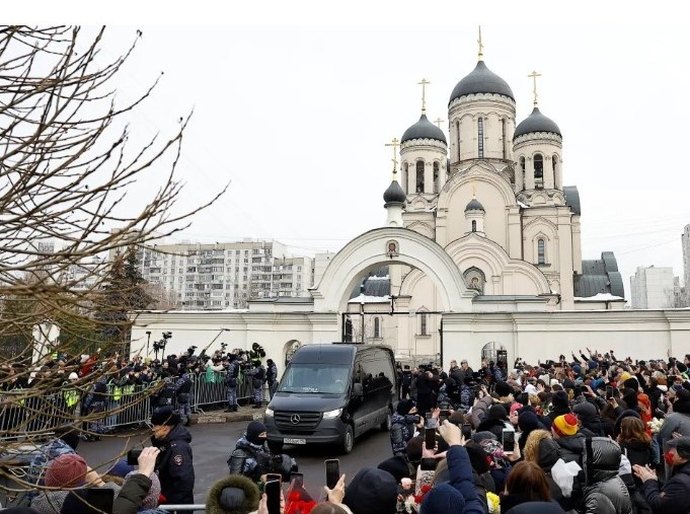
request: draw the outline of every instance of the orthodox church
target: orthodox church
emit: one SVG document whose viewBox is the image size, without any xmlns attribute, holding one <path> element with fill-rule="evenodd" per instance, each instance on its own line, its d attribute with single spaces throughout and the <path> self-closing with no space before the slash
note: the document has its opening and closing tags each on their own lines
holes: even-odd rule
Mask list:
<svg viewBox="0 0 690 514">
<path fill-rule="evenodd" d="M 604 251 L 599 259 L 581 260 L 581 209 L 577 187 L 563 185 L 568 175 L 564 157 L 563 134 L 557 123 L 542 113 L 537 103 L 536 72 L 532 114 L 518 123 L 516 119 L 516 99 L 509 85 L 484 63 L 481 44 L 477 66 L 456 84 L 449 97 L 447 134 L 427 119 L 423 88 L 421 117 L 390 144 L 395 152 L 394 178 L 384 194 L 385 223 L 354 238 L 328 261 L 305 298 L 266 298 L 249 301 L 247 310 L 139 312 L 132 334 L 132 353 L 144 351 L 147 332 L 174 331 L 172 354 L 205 340 L 215 341 L 219 330 L 230 332 L 230 347 L 247 349 L 258 341 L 275 361 L 285 363 L 299 345 L 337 341 L 390 344 L 401 360 L 419 362 L 428 358 L 448 366 L 449 360 L 465 358 L 475 368 L 483 357 L 534 362 L 586 346 L 643 358 L 690 352 L 690 310 L 668 309 L 626 311 L 623 284 L 614 255 Z"/>
</svg>

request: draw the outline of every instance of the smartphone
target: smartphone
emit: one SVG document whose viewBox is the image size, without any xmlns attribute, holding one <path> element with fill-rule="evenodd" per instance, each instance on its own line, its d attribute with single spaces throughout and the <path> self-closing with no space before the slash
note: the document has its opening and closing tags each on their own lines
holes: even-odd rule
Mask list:
<svg viewBox="0 0 690 514">
<path fill-rule="evenodd" d="M 267 506 L 268 514 L 280 514 L 281 498 L 282 491 L 281 486 L 281 482 L 278 480 L 270 480 L 265 483 L 264 490 L 267 497 Z"/>
<path fill-rule="evenodd" d="M 425 445 L 426 449 L 433 450 L 436 446 L 436 428 L 425 428 Z"/>
<path fill-rule="evenodd" d="M 612 386 L 608 385 L 607 387 L 606 385 L 606 398 L 609 399 L 613 398 L 613 393 L 614 389 Z"/>
<path fill-rule="evenodd" d="M 267 482 L 271 480 L 276 480 L 280 482 L 282 482 L 282 476 L 281 474 L 273 473 L 267 473 L 266 476 L 266 482 Z"/>
<path fill-rule="evenodd" d="M 325 472 L 326 484 L 329 489 L 333 489 L 337 484 L 340 478 L 339 459 L 326 459 L 325 462 Z"/>
<path fill-rule="evenodd" d="M 465 440 L 470 440 L 472 436 L 472 428 L 471 424 L 464 423 L 461 427 L 462 434 Z"/>
<path fill-rule="evenodd" d="M 302 487 L 304 483 L 303 480 L 303 473 L 299 472 L 292 472 L 290 475 L 290 482 L 296 484 L 294 485 Z"/>
<path fill-rule="evenodd" d="M 504 453 L 513 453 L 515 449 L 515 431 L 508 429 L 503 429 L 502 434 L 502 442 Z"/>
<path fill-rule="evenodd" d="M 127 456 L 127 464 L 130 465 L 137 466 L 138 464 L 138 459 L 142 452 L 142 449 L 132 449 L 128 451 Z"/>
<path fill-rule="evenodd" d="M 114 501 L 114 489 L 94 487 L 94 488 L 86 488 L 82 496 L 86 504 L 84 506 L 86 510 L 89 506 L 96 511 L 108 514 L 112 514 Z"/>
<path fill-rule="evenodd" d="M 427 418 L 425 428 L 435 429 L 439 427 L 438 426 L 439 420 L 435 418 Z"/>
<path fill-rule="evenodd" d="M 439 416 L 439 424 L 443 424 L 444 421 L 449 419 L 450 415 L 451 415 L 450 410 L 441 410 Z"/>
</svg>

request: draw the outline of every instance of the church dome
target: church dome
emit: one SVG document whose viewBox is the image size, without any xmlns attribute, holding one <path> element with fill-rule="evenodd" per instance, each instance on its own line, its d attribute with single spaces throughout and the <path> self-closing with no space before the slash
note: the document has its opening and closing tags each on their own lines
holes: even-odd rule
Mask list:
<svg viewBox="0 0 690 514">
<path fill-rule="evenodd" d="M 393 203 L 404 203 L 406 200 L 406 196 L 403 190 L 397 181 L 394 179 L 384 193 L 383 198 L 386 205 Z"/>
<path fill-rule="evenodd" d="M 475 198 L 473 198 L 467 205 L 465 209 L 465 212 L 472 210 L 485 211 L 485 210 L 480 202 Z"/>
<path fill-rule="evenodd" d="M 430 139 L 440 141 L 446 144 L 446 139 L 442 130 L 428 120 L 425 114 L 422 114 L 418 122 L 408 128 L 404 133 L 401 140 L 401 143 L 416 139 Z"/>
<path fill-rule="evenodd" d="M 483 60 L 480 60 L 473 71 L 457 83 L 450 97 L 449 103 L 458 98 L 468 95 L 482 93 L 492 93 L 506 96 L 514 100 L 514 96 L 512 91 L 508 84 L 500 77 L 488 69 Z"/>
<path fill-rule="evenodd" d="M 522 135 L 541 132 L 552 133 L 562 136 L 559 128 L 556 123 L 549 118 L 545 116 L 539 111 L 538 107 L 534 107 L 532 113 L 516 127 L 514 134 L 514 139 Z"/>
</svg>

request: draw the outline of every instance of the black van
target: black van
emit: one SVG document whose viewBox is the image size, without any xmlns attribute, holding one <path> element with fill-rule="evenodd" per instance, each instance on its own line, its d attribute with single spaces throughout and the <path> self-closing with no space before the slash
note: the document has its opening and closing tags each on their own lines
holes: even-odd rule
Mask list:
<svg viewBox="0 0 690 514">
<path fill-rule="evenodd" d="M 265 422 L 269 444 L 274 451 L 286 444 L 303 445 L 314 443 L 338 443 L 344 452 L 348 453 L 353 449 L 355 437 L 375 428 L 389 430 L 394 406 L 397 402 L 396 375 L 394 367 L 394 353 L 390 347 L 378 345 L 343 343 L 306 345 L 299 348 L 286 368 L 276 392 L 265 412 Z"/>
</svg>

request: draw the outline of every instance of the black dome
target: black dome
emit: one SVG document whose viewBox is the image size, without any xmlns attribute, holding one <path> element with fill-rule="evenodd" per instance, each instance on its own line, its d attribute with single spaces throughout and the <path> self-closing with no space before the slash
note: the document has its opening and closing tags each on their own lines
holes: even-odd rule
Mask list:
<svg viewBox="0 0 690 514">
<path fill-rule="evenodd" d="M 465 209 L 465 213 L 466 212 L 470 210 L 478 210 L 485 211 L 485 210 L 480 202 L 475 198 L 473 198 L 467 205 Z"/>
<path fill-rule="evenodd" d="M 458 82 L 453 91 L 450 98 L 449 103 L 458 98 L 472 94 L 483 93 L 494 93 L 509 97 L 514 100 L 514 96 L 512 91 L 508 84 L 500 77 L 488 69 L 484 62 L 480 60 L 474 70 L 468 75 Z"/>
<path fill-rule="evenodd" d="M 554 121 L 544 115 L 539 111 L 538 107 L 535 106 L 531 114 L 517 126 L 514 135 L 514 139 L 522 135 L 541 132 L 552 133 L 562 136 L 559 128 Z"/>
<path fill-rule="evenodd" d="M 430 139 L 440 141 L 446 144 L 446 139 L 442 130 L 428 120 L 425 114 L 422 114 L 418 122 L 408 128 L 404 133 L 401 140 L 401 143 L 416 139 Z"/>
<path fill-rule="evenodd" d="M 398 182 L 394 179 L 384 193 L 383 198 L 386 205 L 393 203 L 404 203 L 406 200 L 406 196 L 403 190 Z"/>
</svg>

